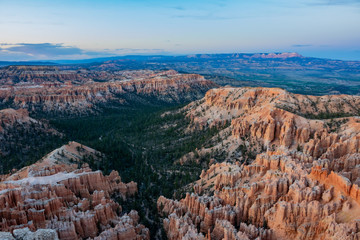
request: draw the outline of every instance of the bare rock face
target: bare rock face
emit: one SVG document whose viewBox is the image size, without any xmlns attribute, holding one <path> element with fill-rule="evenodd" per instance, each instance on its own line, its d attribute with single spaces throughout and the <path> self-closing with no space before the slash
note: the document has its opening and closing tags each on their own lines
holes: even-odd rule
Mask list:
<svg viewBox="0 0 360 240">
<path fill-rule="evenodd" d="M 109 197 L 116 195 L 125 199 L 137 193 L 137 185 L 133 182 L 126 184 L 122 182 L 118 173 L 114 171 L 108 176 L 104 176 L 101 171 L 94 172 L 86 165 L 78 168 L 83 156 L 91 156 L 95 158 L 101 155 L 99 152 L 75 142 L 70 143 L 55 150 L 33 165 L 26 167 L 11 175 L 4 176 L 0 184 L 0 216 L 1 220 L 0 231 L 12 232 L 16 239 L 21 235 L 27 236 L 20 239 L 78 239 L 149 239 L 149 230 L 142 225 L 138 223 L 139 218 L 137 212 L 133 211 L 120 217 L 121 206 Z"/>
<path fill-rule="evenodd" d="M 201 173 L 199 180 L 193 183 L 194 193 L 187 193 L 185 198 L 178 201 L 160 197 L 157 204 L 159 212 L 164 216 L 164 228 L 169 239 L 181 239 L 190 234 L 199 239 L 354 239 L 360 239 L 360 227 L 359 223 L 360 209 L 359 177 L 360 165 L 359 141 L 360 135 L 360 119 L 354 115 L 358 114 L 360 97 L 354 96 L 324 96 L 320 97 L 291 94 L 281 89 L 249 88 L 221 88 L 211 90 L 206 94 L 205 98 L 187 106 L 188 115 L 193 121 L 188 131 L 215 126 L 222 126 L 226 121 L 231 123 L 225 131 L 230 134 L 220 134 L 222 143 L 212 148 L 236 153 L 241 157 L 245 147 L 257 153 L 255 160 L 246 162 L 229 154 L 227 162 L 215 163 Z"/>
<path fill-rule="evenodd" d="M 193 100 L 201 98 L 206 91 L 217 86 L 217 85 L 201 76 L 196 74 L 180 74 L 173 70 L 158 72 L 142 70 L 138 71 L 119 71 L 115 72 L 82 70 L 76 71 L 43 66 L 11 66 L 6 68 L 0 69 L 0 103 L 18 108 L 24 108 L 34 113 L 69 114 L 75 115 L 80 114 L 86 114 L 96 112 L 101 105 L 106 104 L 126 104 L 134 102 L 139 103 L 148 103 L 153 104 L 157 102 L 168 103 L 179 103 Z"/>
</svg>

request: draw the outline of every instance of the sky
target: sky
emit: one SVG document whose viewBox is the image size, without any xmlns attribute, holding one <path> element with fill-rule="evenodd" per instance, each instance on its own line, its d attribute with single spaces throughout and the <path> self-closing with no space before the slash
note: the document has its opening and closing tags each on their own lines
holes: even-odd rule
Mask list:
<svg viewBox="0 0 360 240">
<path fill-rule="evenodd" d="M 167 0 L 50 0 L 0 0 L 0 61 L 19 60 L 39 60 L 80 59 L 124 55 L 144 54 L 149 55 L 178 55 L 200 53 L 226 53 L 297 52 L 305 56 L 350 60 L 360 60 L 360 0 Z"/>
</svg>

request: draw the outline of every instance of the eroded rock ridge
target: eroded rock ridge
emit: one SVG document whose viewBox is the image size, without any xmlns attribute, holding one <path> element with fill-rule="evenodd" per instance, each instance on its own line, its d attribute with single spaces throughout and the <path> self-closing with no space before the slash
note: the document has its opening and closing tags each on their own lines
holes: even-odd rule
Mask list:
<svg viewBox="0 0 360 240">
<path fill-rule="evenodd" d="M 189 130 L 199 129 L 230 124 L 217 138 L 221 137 L 221 142 L 210 148 L 198 149 L 199 154 L 222 149 L 227 153 L 225 162 L 212 164 L 208 169 L 203 171 L 198 181 L 193 184 L 193 193 L 187 193 L 185 198 L 178 201 L 159 197 L 158 202 L 158 210 L 164 217 L 164 227 L 169 239 L 313 239 L 360 239 L 360 195 L 359 191 L 360 177 L 360 120 L 358 116 L 360 108 L 360 97 L 344 95 L 330 96 L 306 96 L 293 94 L 281 89 L 253 88 L 220 88 L 209 91 L 204 98 L 187 106 L 188 116 L 193 120 Z M 244 153 L 251 150 L 255 155 L 255 160 Z"/>
</svg>

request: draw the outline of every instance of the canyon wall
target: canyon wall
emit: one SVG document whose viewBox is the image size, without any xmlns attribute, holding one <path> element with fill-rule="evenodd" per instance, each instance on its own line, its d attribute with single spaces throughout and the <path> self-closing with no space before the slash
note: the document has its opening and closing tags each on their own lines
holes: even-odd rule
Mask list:
<svg viewBox="0 0 360 240">
<path fill-rule="evenodd" d="M 55 115 L 68 114 L 73 115 L 94 113 L 100 110 L 102 106 L 113 104 L 117 105 L 140 104 L 147 104 L 154 105 L 158 104 L 181 103 L 198 99 L 202 97 L 207 90 L 217 86 L 217 85 L 201 76 L 196 74 L 180 74 L 173 70 L 157 72 L 147 70 L 131 71 L 119 71 L 111 72 L 107 71 L 73 70 L 60 70 L 55 67 L 46 67 L 12 66 L 0 70 L 0 100 L 1 104 L 8 107 L 28 109 L 32 113 L 49 113 Z"/>
</svg>

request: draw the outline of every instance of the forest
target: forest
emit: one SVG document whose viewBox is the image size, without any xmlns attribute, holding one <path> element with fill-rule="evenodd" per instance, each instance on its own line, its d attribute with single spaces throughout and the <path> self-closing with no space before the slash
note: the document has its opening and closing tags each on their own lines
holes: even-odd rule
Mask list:
<svg viewBox="0 0 360 240">
<path fill-rule="evenodd" d="M 51 119 L 50 124 L 65 135 L 63 141 L 76 141 L 93 148 L 105 154 L 101 161 L 90 158 L 83 159 L 95 170 L 99 169 L 108 174 L 112 170 L 118 170 L 124 182 L 134 181 L 138 183 L 139 192 L 137 197 L 126 202 L 118 199 L 125 210 L 136 209 L 139 213 L 142 221 L 150 230 L 153 237 L 159 231 L 161 222 L 157 213 L 156 202 L 158 197 L 162 195 L 171 198 L 182 198 L 186 192 L 184 186 L 198 179 L 202 169 L 208 165 L 211 155 L 202 156 L 200 164 L 193 161 L 183 165 L 174 163 L 183 155 L 201 147 L 222 129 L 215 128 L 189 133 L 185 131 L 190 122 L 186 117 L 181 106 L 168 107 L 153 107 L 145 106 L 114 108 L 105 109 L 102 115 L 74 118 Z"/>
</svg>

